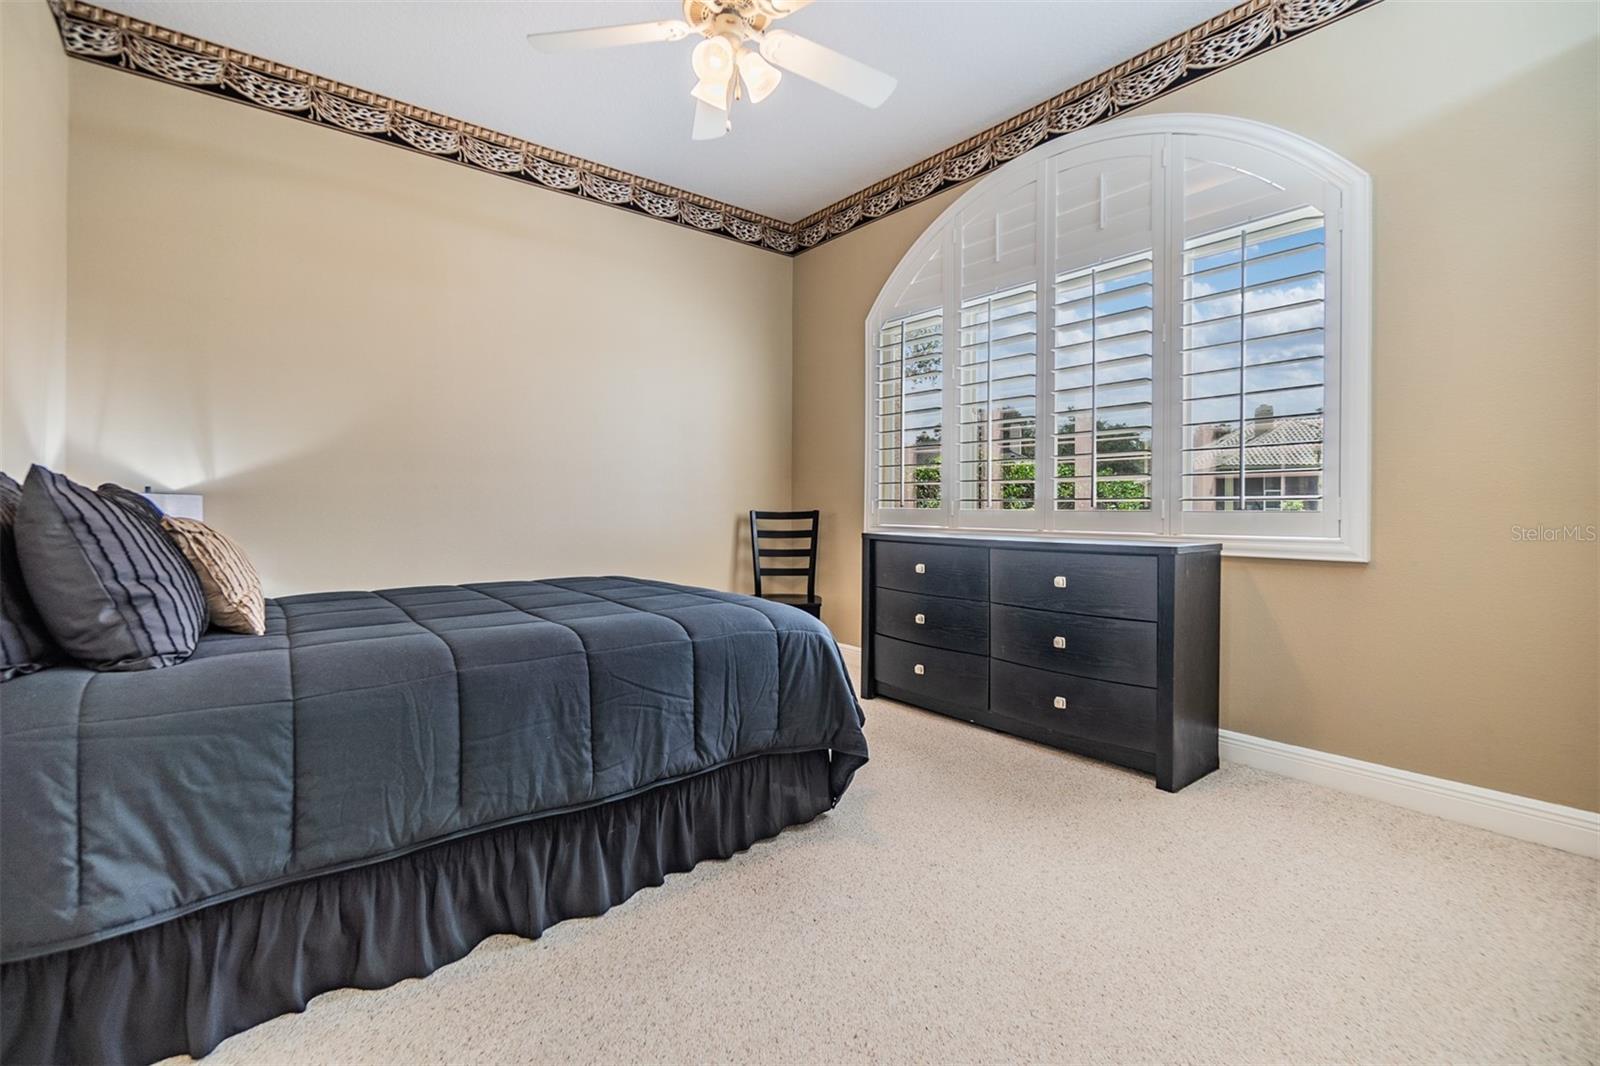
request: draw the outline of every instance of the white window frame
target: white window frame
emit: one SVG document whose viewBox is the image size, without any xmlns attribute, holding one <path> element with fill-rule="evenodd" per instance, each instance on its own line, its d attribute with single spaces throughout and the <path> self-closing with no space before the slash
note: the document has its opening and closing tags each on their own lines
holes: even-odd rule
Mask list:
<svg viewBox="0 0 1600 1066">
<path fill-rule="evenodd" d="M 865 322 L 866 379 L 864 516 L 867 531 L 934 527 L 954 534 L 1017 533 L 1088 538 L 1110 536 L 1169 541 L 1220 541 L 1225 555 L 1361 562 L 1370 561 L 1372 197 L 1370 176 L 1346 159 L 1298 135 L 1266 124 L 1222 115 L 1178 114 L 1124 117 L 1051 141 L 1001 166 L 953 202 L 913 244 L 884 285 Z M 1278 512 L 1184 512 L 1180 510 L 1181 457 L 1176 450 L 1181 420 L 1181 301 L 1178 282 L 1184 240 L 1181 155 L 1186 134 L 1233 142 L 1243 154 L 1265 153 L 1299 166 L 1332 189 L 1324 210 L 1327 253 L 1327 332 L 1323 519 L 1309 536 L 1296 530 L 1311 523 L 1281 521 L 1309 517 Z M 1054 463 L 1052 383 L 1049 337 L 1054 315 L 1055 229 L 1049 172 L 1059 156 L 1110 151 L 1119 138 L 1156 138 L 1156 180 L 1166 183 L 1162 215 L 1153 220 L 1157 317 L 1151 512 L 1058 511 L 1054 506 Z M 959 307 L 962 291 L 959 237 L 964 219 L 1002 193 L 1031 180 L 1039 182 L 1035 231 L 1039 366 L 1036 406 L 1036 507 L 1025 511 L 960 512 L 957 425 Z M 877 509 L 875 410 L 876 338 L 879 325 L 909 313 L 895 304 L 937 243 L 943 242 L 945 427 L 940 506 L 909 515 Z"/>
</svg>

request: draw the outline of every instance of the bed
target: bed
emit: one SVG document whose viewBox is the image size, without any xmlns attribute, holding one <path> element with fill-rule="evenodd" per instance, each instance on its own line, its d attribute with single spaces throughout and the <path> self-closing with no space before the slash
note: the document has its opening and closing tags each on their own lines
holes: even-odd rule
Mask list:
<svg viewBox="0 0 1600 1066">
<path fill-rule="evenodd" d="M 709 856 L 723 858 L 831 808 L 867 757 L 860 707 L 832 636 L 818 621 L 791 607 L 726 593 L 619 576 L 305 595 L 269 601 L 266 637 L 208 632 L 189 661 L 167 669 L 119 674 L 60 667 L 9 682 L 0 693 L 0 1021 L 4 1062 L 148 1061 L 179 1052 L 202 1055 L 226 1037 L 337 987 L 375 988 L 433 971 L 496 932 L 534 936 L 563 918 L 595 914 Z"/>
</svg>

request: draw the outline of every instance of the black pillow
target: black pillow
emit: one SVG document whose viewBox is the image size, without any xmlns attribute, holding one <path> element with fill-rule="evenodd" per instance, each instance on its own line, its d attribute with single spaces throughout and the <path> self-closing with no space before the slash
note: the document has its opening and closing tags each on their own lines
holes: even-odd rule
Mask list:
<svg viewBox="0 0 1600 1066">
<path fill-rule="evenodd" d="M 190 656 L 207 623 L 206 606 L 199 581 L 185 558 L 147 511 L 96 492 L 36 465 L 25 479 L 16 524 L 17 550 L 27 585 L 41 617 L 63 652 L 97 670 L 139 670 L 175 665 Z"/>
<path fill-rule="evenodd" d="M 165 515 L 158 506 L 142 494 L 114 483 L 102 483 L 96 491 L 98 495 L 112 500 L 135 512 L 147 516 L 158 524 Z"/>
<path fill-rule="evenodd" d="M 8 475 L 0 472 L 0 682 L 40 670 L 56 661 L 59 654 L 33 604 L 23 579 L 16 549 L 14 525 L 21 494 L 21 487 Z"/>
</svg>

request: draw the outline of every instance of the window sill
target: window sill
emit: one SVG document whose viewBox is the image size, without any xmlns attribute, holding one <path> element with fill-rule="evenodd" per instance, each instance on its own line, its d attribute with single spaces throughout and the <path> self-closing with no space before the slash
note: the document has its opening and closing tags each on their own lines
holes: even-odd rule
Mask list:
<svg viewBox="0 0 1600 1066">
<path fill-rule="evenodd" d="M 1297 538 L 1268 538 L 1235 536 L 1212 538 L 1223 544 L 1223 558 L 1257 558 L 1366 564 L 1370 561 L 1370 552 L 1340 540 Z"/>
<path fill-rule="evenodd" d="M 1339 540 L 1319 538 L 1184 535 L 1126 532 L 1082 531 L 1044 531 L 1009 528 L 979 528 L 908 524 L 870 524 L 865 531 L 875 533 L 901 533 L 958 537 L 991 538 L 998 536 L 1026 537 L 1031 540 L 1084 541 L 1137 541 L 1161 544 L 1221 544 L 1223 558 L 1251 558 L 1364 564 L 1370 562 L 1370 550 Z"/>
</svg>

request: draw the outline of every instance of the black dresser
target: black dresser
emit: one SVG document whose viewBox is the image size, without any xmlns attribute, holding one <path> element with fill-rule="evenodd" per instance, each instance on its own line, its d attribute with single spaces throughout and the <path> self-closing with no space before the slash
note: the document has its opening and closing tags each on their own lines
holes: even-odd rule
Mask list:
<svg viewBox="0 0 1600 1066">
<path fill-rule="evenodd" d="M 862 697 L 883 696 L 1154 774 L 1159 788 L 1174 792 L 1218 767 L 1220 545 L 1212 543 L 1157 543 L 889 533 L 864 534 L 862 670 Z"/>
</svg>

